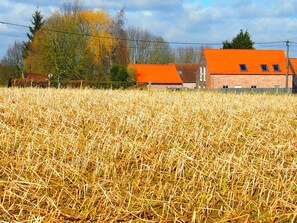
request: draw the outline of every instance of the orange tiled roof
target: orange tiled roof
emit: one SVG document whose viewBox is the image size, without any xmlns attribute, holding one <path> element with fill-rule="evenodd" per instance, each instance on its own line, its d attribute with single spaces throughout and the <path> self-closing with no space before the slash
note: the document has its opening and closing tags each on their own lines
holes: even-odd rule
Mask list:
<svg viewBox="0 0 297 223">
<path fill-rule="evenodd" d="M 271 74 L 286 74 L 286 58 L 285 54 L 283 50 L 259 50 L 237 49 L 204 49 L 203 52 L 205 56 L 208 72 L 212 74 Z M 246 71 L 241 71 L 240 64 L 245 64 L 247 69 Z M 272 65 L 279 65 L 280 71 L 275 71 Z M 267 65 L 268 70 L 263 72 L 261 65 Z"/>
<path fill-rule="evenodd" d="M 129 67 L 133 69 L 135 69 L 135 74 L 136 82 L 139 83 L 151 83 L 176 84 L 183 83 L 183 82 L 176 69 L 175 65 L 171 64 L 162 65 L 160 64 L 130 64 Z"/>
</svg>

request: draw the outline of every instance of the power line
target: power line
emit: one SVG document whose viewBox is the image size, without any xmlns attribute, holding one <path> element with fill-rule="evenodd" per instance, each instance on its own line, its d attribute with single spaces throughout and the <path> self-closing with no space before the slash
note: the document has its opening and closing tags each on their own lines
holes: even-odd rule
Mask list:
<svg viewBox="0 0 297 223">
<path fill-rule="evenodd" d="M 127 38 L 123 38 L 109 37 L 84 33 L 71 32 L 62 30 L 51 29 L 47 28 L 41 28 L 41 30 L 52 32 L 60 33 L 62 34 L 75 35 L 91 37 L 97 38 L 108 39 L 116 39 L 124 41 L 130 41 L 134 42 L 139 41 L 139 42 L 156 43 L 161 43 L 159 44 L 166 43 L 176 45 L 222 45 L 222 43 L 218 43 L 202 42 L 185 42 L 173 41 L 169 41 L 163 42 L 165 41 L 151 40 L 131 39 Z M 25 28 L 29 28 L 30 26 L 13 23 L 6 22 L 2 21 L 0 21 L 1 24 L 15 26 Z"/>
<path fill-rule="evenodd" d="M 0 20 L 0 24 L 8 25 L 20 27 L 25 28 L 29 28 L 29 26 L 23 25 L 12 23 L 1 21 Z"/>
<path fill-rule="evenodd" d="M 99 35 L 95 35 L 87 33 L 70 32 L 68 31 L 53 29 L 45 28 L 41 28 L 41 30 L 49 32 L 53 32 L 63 34 L 70 35 L 74 35 L 81 36 L 98 38 L 103 39 L 111 39 L 115 40 L 116 39 L 120 41 L 127 41 L 139 43 L 139 42 L 146 43 L 166 44 L 173 45 L 185 45 L 206 46 L 222 46 L 223 43 L 213 42 L 192 42 L 172 41 L 167 41 L 149 40 L 135 39 L 127 38 L 111 37 Z M 288 41 L 271 41 L 269 42 L 254 42 L 254 45 L 259 45 L 263 47 L 264 44 L 265 49 L 269 45 L 284 44 Z M 0 24 L 8 25 L 13 26 L 24 28 L 28 28 L 31 26 L 1 21 L 0 20 Z M 297 44 L 297 42 L 289 41 L 289 44 Z"/>
<path fill-rule="evenodd" d="M 275 41 L 273 42 L 256 42 L 253 44 L 258 45 L 262 45 L 271 44 L 275 44 L 286 43 L 286 41 Z"/>
</svg>

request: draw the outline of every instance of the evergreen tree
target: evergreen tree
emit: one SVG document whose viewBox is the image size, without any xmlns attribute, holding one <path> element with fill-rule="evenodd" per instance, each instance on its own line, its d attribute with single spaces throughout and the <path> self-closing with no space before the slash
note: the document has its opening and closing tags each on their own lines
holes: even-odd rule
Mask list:
<svg viewBox="0 0 297 223">
<path fill-rule="evenodd" d="M 247 30 L 244 33 L 242 29 L 241 29 L 239 34 L 235 37 L 232 40 L 232 42 L 226 41 L 223 42 L 223 49 L 254 49 L 253 44 L 254 46 L 254 42 L 251 39 L 250 35 Z"/>
<path fill-rule="evenodd" d="M 129 74 L 128 73 L 127 67 L 125 65 L 121 65 L 117 64 L 115 66 L 114 64 L 110 70 L 110 77 L 111 81 L 128 81 Z"/>
<path fill-rule="evenodd" d="M 33 26 L 29 26 L 29 33 L 27 33 L 28 41 L 23 43 L 23 56 L 26 57 L 27 57 L 29 49 L 34 37 L 35 33 L 41 28 L 45 21 L 43 16 L 41 15 L 41 11 L 37 8 L 33 15 L 32 14 L 32 18 L 31 22 Z"/>
</svg>

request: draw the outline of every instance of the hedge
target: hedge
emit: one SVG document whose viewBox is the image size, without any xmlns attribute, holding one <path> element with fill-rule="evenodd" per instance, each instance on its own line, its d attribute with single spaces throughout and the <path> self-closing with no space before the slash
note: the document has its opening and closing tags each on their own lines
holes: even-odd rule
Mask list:
<svg viewBox="0 0 297 223">
<path fill-rule="evenodd" d="M 135 85 L 135 82 L 122 82 L 116 81 L 104 82 L 94 81 L 76 80 L 72 80 L 66 81 L 64 80 L 59 82 L 57 81 L 39 80 L 38 79 L 34 80 L 24 79 L 14 79 L 12 80 L 11 81 L 11 86 L 14 87 L 35 87 L 44 88 L 48 87 L 57 88 L 83 88 L 104 89 L 126 89 Z"/>
</svg>

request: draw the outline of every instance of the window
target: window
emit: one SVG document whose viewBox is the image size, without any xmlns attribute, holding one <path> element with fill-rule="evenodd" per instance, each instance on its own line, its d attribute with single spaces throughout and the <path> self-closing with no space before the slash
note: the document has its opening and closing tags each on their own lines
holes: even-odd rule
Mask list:
<svg viewBox="0 0 297 223">
<path fill-rule="evenodd" d="M 204 65 L 203 69 L 204 75 L 204 79 L 202 80 L 206 81 L 206 67 Z"/>
<path fill-rule="evenodd" d="M 247 67 L 246 64 L 240 64 L 240 70 L 243 71 L 247 71 Z"/>
<path fill-rule="evenodd" d="M 268 72 L 269 70 L 268 71 L 268 66 L 266 64 L 262 64 L 261 67 L 263 72 Z"/>
<path fill-rule="evenodd" d="M 206 67 L 205 66 L 201 66 L 200 69 L 200 81 L 206 81 Z"/>
<path fill-rule="evenodd" d="M 182 70 L 178 70 L 179 75 L 183 75 L 183 71 Z"/>
<path fill-rule="evenodd" d="M 251 88 L 257 88 L 257 86 L 253 85 L 252 84 Z"/>
<path fill-rule="evenodd" d="M 228 86 L 224 85 L 223 84 L 223 88 L 228 88 Z"/>
<path fill-rule="evenodd" d="M 273 64 L 273 68 L 275 72 L 280 72 L 281 71 L 279 65 L 277 64 Z"/>
</svg>

